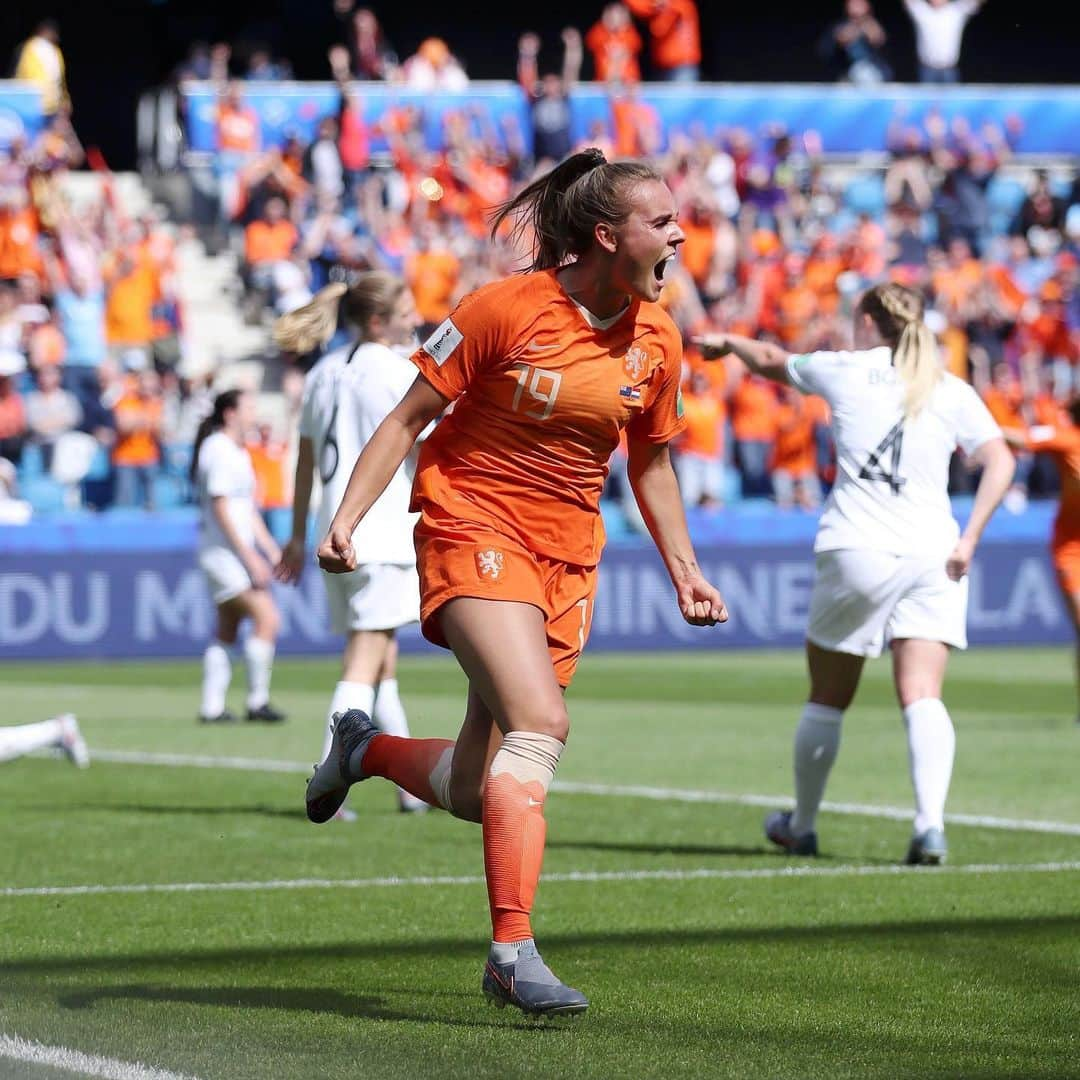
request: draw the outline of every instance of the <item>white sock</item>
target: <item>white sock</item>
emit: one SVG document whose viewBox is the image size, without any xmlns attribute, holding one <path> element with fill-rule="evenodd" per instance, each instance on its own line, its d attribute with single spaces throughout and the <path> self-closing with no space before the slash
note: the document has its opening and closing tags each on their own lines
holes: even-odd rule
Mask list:
<svg viewBox="0 0 1080 1080">
<path fill-rule="evenodd" d="M 247 638 L 244 645 L 244 653 L 247 670 L 248 686 L 247 707 L 250 710 L 258 709 L 269 702 L 269 691 L 275 648 L 274 643 L 252 636 Z"/>
<path fill-rule="evenodd" d="M 520 941 L 507 943 L 492 941 L 490 949 L 490 957 L 494 962 L 502 964 L 516 961 L 519 950 L 525 944 L 534 942 L 531 937 Z"/>
<path fill-rule="evenodd" d="M 221 641 L 213 641 L 204 652 L 201 714 L 208 718 L 216 718 L 224 711 L 226 694 L 231 681 L 231 662 L 228 650 Z"/>
<path fill-rule="evenodd" d="M 334 714 L 352 709 L 357 709 L 371 716 L 375 692 L 373 687 L 363 683 L 344 681 L 339 681 L 335 687 L 329 708 L 325 730 L 322 756 L 320 760 L 324 760 L 329 752 L 331 740 L 330 723 Z"/>
<path fill-rule="evenodd" d="M 63 734 L 63 725 L 59 717 L 36 723 L 5 727 L 0 727 L 0 762 L 12 760 L 37 750 L 58 746 Z"/>
<path fill-rule="evenodd" d="M 397 679 L 383 679 L 377 687 L 372 718 L 382 731 L 390 735 L 406 738 L 410 737 L 406 714 L 399 693 Z M 402 809 L 413 810 L 428 805 L 403 789 L 398 788 L 398 800 Z"/>
<path fill-rule="evenodd" d="M 794 767 L 796 798 L 796 806 L 790 822 L 792 835 L 799 836 L 814 831 L 817 815 L 824 793 L 827 780 L 839 748 L 843 711 L 829 706 L 806 702 L 794 737 Z"/>
<path fill-rule="evenodd" d="M 949 713 L 940 699 L 923 698 L 910 704 L 902 711 L 908 737 L 910 768 L 915 797 L 916 811 L 913 827 L 915 834 L 921 834 L 930 828 L 944 829 L 944 809 L 950 783 L 955 751 L 955 733 Z"/>
</svg>

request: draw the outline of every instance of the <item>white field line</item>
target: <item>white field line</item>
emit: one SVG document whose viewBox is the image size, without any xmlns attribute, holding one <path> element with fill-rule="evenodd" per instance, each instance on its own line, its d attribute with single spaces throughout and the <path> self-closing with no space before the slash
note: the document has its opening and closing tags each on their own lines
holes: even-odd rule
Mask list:
<svg viewBox="0 0 1080 1080">
<path fill-rule="evenodd" d="M 637 798 L 659 801 L 737 805 L 774 808 L 789 805 L 790 799 L 780 795 L 738 794 L 711 791 L 631 785 L 612 785 L 556 780 L 550 790 L 565 794 Z M 268 759 L 128 751 L 91 750 L 92 759 L 108 762 L 126 764 L 229 769 L 260 772 L 301 773 L 310 774 L 311 766 L 298 762 Z M 945 816 L 949 824 L 1015 831 L 1025 831 L 1080 836 L 1080 824 L 1034 819 L 1017 819 L 986 815 L 952 813 Z M 910 808 L 881 805 L 826 801 L 821 804 L 823 810 L 839 814 L 909 821 L 913 815 Z"/>
<path fill-rule="evenodd" d="M 938 877 L 944 875 L 991 875 L 1013 873 L 1055 873 L 1080 871 L 1080 861 L 1022 864 L 972 864 L 938 868 L 929 872 L 924 868 L 899 865 L 846 865 L 827 867 L 799 865 L 781 868 L 741 869 L 716 869 L 710 868 L 613 871 L 586 871 L 543 874 L 541 879 L 544 884 L 575 883 L 611 883 L 652 881 L 749 880 L 902 876 Z M 54 886 L 0 889 L 0 898 L 207 892 L 260 892 L 305 889 L 364 889 L 420 887 L 481 886 L 486 880 L 480 875 L 420 876 L 354 879 L 301 878 L 258 881 L 157 883 L 108 885 Z"/>
<path fill-rule="evenodd" d="M 104 1078 L 108 1080 L 194 1080 L 194 1078 L 169 1071 L 81 1052 L 63 1047 L 49 1046 L 27 1040 L 16 1036 L 0 1033 L 0 1059 L 5 1058 L 24 1063 L 41 1065 L 76 1073 L 85 1076 Z"/>
</svg>

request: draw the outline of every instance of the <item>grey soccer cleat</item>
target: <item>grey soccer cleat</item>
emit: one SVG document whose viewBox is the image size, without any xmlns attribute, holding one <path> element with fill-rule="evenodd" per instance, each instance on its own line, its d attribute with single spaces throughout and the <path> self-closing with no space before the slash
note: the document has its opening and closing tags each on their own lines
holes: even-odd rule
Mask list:
<svg viewBox="0 0 1080 1080">
<path fill-rule="evenodd" d="M 581 992 L 562 983 L 544 963 L 532 939 L 522 943 L 515 961 L 507 963 L 498 963 L 489 955 L 483 976 L 482 989 L 489 1002 L 500 1009 L 511 1004 L 530 1017 L 550 1017 L 571 1016 L 584 1013 L 588 1007 L 588 1001 Z"/>
<path fill-rule="evenodd" d="M 365 712 L 353 709 L 333 715 L 331 723 L 332 737 L 330 747 L 324 760 L 317 766 L 307 785 L 306 798 L 307 817 L 314 823 L 324 823 L 332 819 L 341 807 L 352 784 L 367 778 L 363 773 L 352 773 L 349 763 L 357 750 L 364 751 L 379 729 Z"/>
<path fill-rule="evenodd" d="M 61 734 L 59 742 L 59 748 L 72 764 L 81 769 L 87 768 L 90 763 L 89 749 L 80 729 L 75 716 L 71 714 L 65 714 L 58 718 L 61 724 Z"/>
<path fill-rule="evenodd" d="M 768 839 L 791 855 L 814 856 L 818 854 L 817 834 L 813 831 L 797 836 L 792 833 L 790 826 L 792 811 L 775 811 L 767 816 L 764 824 L 765 834 Z"/>
<path fill-rule="evenodd" d="M 906 865 L 941 865 L 945 863 L 947 855 L 947 845 L 944 830 L 936 828 L 930 828 L 924 832 L 912 837 L 905 860 Z"/>
</svg>

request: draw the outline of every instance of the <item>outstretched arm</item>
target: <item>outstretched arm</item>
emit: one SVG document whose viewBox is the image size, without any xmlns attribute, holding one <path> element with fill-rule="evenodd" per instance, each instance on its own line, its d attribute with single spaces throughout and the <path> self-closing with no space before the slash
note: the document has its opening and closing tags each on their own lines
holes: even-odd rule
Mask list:
<svg viewBox="0 0 1080 1080">
<path fill-rule="evenodd" d="M 351 473 L 346 491 L 331 523 L 328 534 L 318 549 L 319 566 L 331 573 L 349 573 L 357 566 L 357 557 L 352 545 L 352 533 L 366 513 L 382 493 L 424 429 L 443 412 L 449 402 L 422 377 L 418 376 L 403 399 L 387 416 L 364 447 Z"/>
<path fill-rule="evenodd" d="M 787 365 L 790 354 L 780 346 L 735 334 L 723 334 L 700 335 L 692 340 L 701 350 L 706 360 L 714 360 L 731 353 L 739 357 L 752 372 L 780 383 L 789 383 Z"/>
<path fill-rule="evenodd" d="M 275 579 L 285 583 L 296 584 L 300 581 L 303 570 L 308 514 L 313 483 L 314 461 L 314 452 L 312 440 L 306 437 L 300 437 L 295 471 L 292 513 L 292 529 L 290 538 L 282 552 L 280 560 L 274 570 Z"/>
<path fill-rule="evenodd" d="M 681 612 L 685 620 L 692 625 L 713 625 L 727 620 L 728 614 L 720 593 L 706 580 L 697 564 L 688 530 L 682 501 L 667 444 L 657 444 L 631 439 L 628 444 L 628 476 L 637 503 L 675 587 Z"/>
</svg>

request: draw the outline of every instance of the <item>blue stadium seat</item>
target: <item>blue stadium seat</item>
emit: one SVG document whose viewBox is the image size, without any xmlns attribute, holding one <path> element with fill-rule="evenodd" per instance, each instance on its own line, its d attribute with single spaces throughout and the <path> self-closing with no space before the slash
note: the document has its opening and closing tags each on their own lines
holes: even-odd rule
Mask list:
<svg viewBox="0 0 1080 1080">
<path fill-rule="evenodd" d="M 844 193 L 845 204 L 855 213 L 866 213 L 877 218 L 884 213 L 885 207 L 884 180 L 879 174 L 872 174 L 857 178 L 848 183 Z"/>
<path fill-rule="evenodd" d="M 25 444 L 23 448 L 20 463 L 18 469 L 18 475 L 20 484 L 36 479 L 44 475 L 44 465 L 42 452 L 39 446 L 32 444 Z"/>
<path fill-rule="evenodd" d="M 88 481 L 103 481 L 109 477 L 111 469 L 110 465 L 109 454 L 103 446 L 98 446 L 88 471 L 83 480 Z"/>
<path fill-rule="evenodd" d="M 192 445 L 187 443 L 174 443 L 163 446 L 163 464 L 165 471 L 169 474 L 186 478 L 189 473 L 192 455 Z"/>
<path fill-rule="evenodd" d="M 845 234 L 855 227 L 858 223 L 858 217 L 849 209 L 841 208 L 829 218 L 826 224 L 829 232 L 838 236 Z"/>
<path fill-rule="evenodd" d="M 292 512 L 290 507 L 276 508 L 265 511 L 264 515 L 270 533 L 279 544 L 283 545 L 290 539 L 292 528 Z"/>
<path fill-rule="evenodd" d="M 737 503 L 742 499 L 742 493 L 741 474 L 738 469 L 731 465 L 724 465 L 724 479 L 722 491 L 722 499 L 725 505 Z"/>
<path fill-rule="evenodd" d="M 35 513 L 54 513 L 65 509 L 65 486 L 44 475 L 38 475 L 31 478 L 20 479 L 19 496 L 31 504 Z"/>
<path fill-rule="evenodd" d="M 184 504 L 186 492 L 186 484 L 177 477 L 166 472 L 162 472 L 155 476 L 152 484 L 154 505 L 156 509 L 164 510 L 175 508 Z"/>
<path fill-rule="evenodd" d="M 988 205 L 991 212 L 1008 215 L 1010 219 L 1015 215 L 1027 194 L 1026 186 L 1020 181 L 1009 177 L 996 175 L 990 182 L 987 188 L 987 195 Z"/>
</svg>

